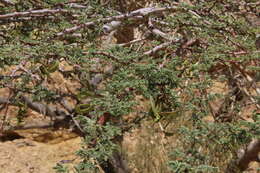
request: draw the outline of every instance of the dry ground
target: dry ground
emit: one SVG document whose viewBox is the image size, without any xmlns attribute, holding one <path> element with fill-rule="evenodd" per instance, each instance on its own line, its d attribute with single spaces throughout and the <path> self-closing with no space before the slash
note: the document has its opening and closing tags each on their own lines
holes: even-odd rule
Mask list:
<svg viewBox="0 0 260 173">
<path fill-rule="evenodd" d="M 74 134 L 69 132 L 68 130 L 62 130 L 54 131 L 51 129 L 32 129 L 30 130 L 24 130 L 14 131 L 17 133 L 10 133 L 3 142 L 0 142 L 0 173 L 54 173 L 53 167 L 60 162 L 64 162 L 72 171 L 73 166 L 72 165 L 80 161 L 75 154 L 76 150 L 80 149 L 81 143 L 81 139 Z M 130 133 L 125 134 L 122 147 L 133 173 L 165 173 L 170 172 L 165 164 L 168 160 L 167 151 L 171 151 L 177 142 L 175 137 L 166 138 L 157 125 L 154 126 L 152 123 L 146 122 L 140 127 L 135 129 Z M 44 117 L 33 111 L 29 111 L 26 120 L 28 122 L 39 122 L 47 121 L 46 117 Z M 12 116 L 16 115 L 17 109 L 11 107 L 6 113 L 11 122 L 16 120 Z M 212 90 L 219 93 L 223 93 L 226 89 L 224 85 L 220 83 L 216 83 L 215 86 Z M 252 162 L 252 165 L 248 172 L 253 173 L 257 173 L 256 169 L 260 165 Z M 250 119 L 251 111 L 252 110 L 248 109 L 243 113 L 245 119 Z M 0 93 L 3 97 L 8 97 L 7 92 L 2 89 Z M 5 112 L 0 112 L 1 119 Z M 207 121 L 212 121 L 212 119 L 204 119 Z M 142 105 L 139 109 L 144 109 Z M 219 104 L 215 103 L 213 104 L 217 105 Z"/>
<path fill-rule="evenodd" d="M 66 162 L 66 164 L 72 170 L 73 166 L 72 165 L 78 162 L 79 158 L 75 155 L 75 151 L 79 149 L 81 145 L 81 139 L 65 130 L 60 130 L 55 132 L 50 129 L 43 130 L 30 130 L 18 131 L 18 134 L 26 138 L 17 139 L 10 141 L 0 142 L 0 173 L 54 173 L 53 167 L 59 162 Z M 155 127 L 148 123 L 141 127 L 132 131 L 132 132 L 125 135 L 122 146 L 131 169 L 133 173 L 167 173 L 169 171 L 165 163 L 168 159 L 167 154 L 167 150 L 170 149 L 169 146 L 174 147 L 174 137 L 166 139 L 162 133 Z M 255 170 L 260 166 L 256 163 L 252 163 L 251 167 L 247 173 L 259 173 Z"/>
<path fill-rule="evenodd" d="M 79 149 L 80 145 L 80 138 L 76 137 L 62 141 L 58 143 L 53 144 L 37 142 L 29 138 L 19 139 L 14 140 L 0 143 L 0 163 L 1 173 L 54 173 L 53 167 L 59 162 L 68 162 L 70 166 L 77 161 L 77 157 L 74 155 L 75 151 Z"/>
</svg>

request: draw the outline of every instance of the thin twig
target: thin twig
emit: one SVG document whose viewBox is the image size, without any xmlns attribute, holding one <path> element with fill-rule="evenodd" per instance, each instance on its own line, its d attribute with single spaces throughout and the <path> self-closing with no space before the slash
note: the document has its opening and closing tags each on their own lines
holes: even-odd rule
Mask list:
<svg viewBox="0 0 260 173">
<path fill-rule="evenodd" d="M 126 43 L 116 44 L 119 46 L 128 46 L 132 44 L 140 42 L 145 40 L 145 38 L 141 38 L 143 39 L 136 39 Z"/>
<path fill-rule="evenodd" d="M 147 56 L 145 55 L 151 56 L 149 55 L 153 55 L 159 51 L 173 44 L 174 43 L 176 43 L 180 40 L 175 41 L 177 40 L 171 40 L 173 41 L 166 42 L 159 45 L 148 51 L 143 54 L 143 55 Z"/>
</svg>

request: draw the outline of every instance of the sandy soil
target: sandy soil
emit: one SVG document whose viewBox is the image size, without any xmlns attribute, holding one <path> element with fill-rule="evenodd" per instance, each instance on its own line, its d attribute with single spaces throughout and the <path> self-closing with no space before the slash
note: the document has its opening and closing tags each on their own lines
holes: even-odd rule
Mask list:
<svg viewBox="0 0 260 173">
<path fill-rule="evenodd" d="M 27 137 L 4 142 L 0 142 L 0 163 L 1 173 L 55 173 L 53 168 L 57 163 L 67 162 L 65 163 L 72 169 L 72 164 L 78 161 L 74 151 L 79 150 L 81 141 L 79 137 L 75 137 L 75 135 L 69 135 L 68 133 L 60 132 L 62 134 L 67 134 L 65 135 L 57 135 L 59 133 L 55 133 L 50 130 L 45 130 L 45 132 L 37 135 L 34 135 L 37 133 L 27 132 Z M 44 142 L 38 142 L 35 140 L 42 141 Z"/>
<path fill-rule="evenodd" d="M 72 170 L 74 164 L 79 162 L 79 157 L 78 159 L 74 152 L 81 148 L 81 139 L 74 134 L 66 130 L 53 131 L 52 129 L 32 129 L 28 130 L 22 130 L 16 131 L 8 136 L 3 142 L 0 142 L 0 173 L 53 173 L 55 172 L 53 168 L 57 163 L 65 163 Z M 145 172 L 158 173 L 163 173 L 168 171 L 167 167 L 163 166 L 167 159 L 166 144 L 172 145 L 176 141 L 172 140 L 166 140 L 162 134 L 151 127 L 145 125 L 132 131 L 132 133 L 127 133 L 124 138 L 122 146 L 127 158 L 129 166 L 132 170 L 133 173 Z M 46 118 L 33 111 L 29 111 L 26 121 L 31 122 L 39 122 L 48 121 Z M 15 121 L 12 116 L 17 113 L 17 109 L 10 107 L 6 113 L 7 117 L 10 121 L 10 122 Z M 211 89 L 218 93 L 222 93 L 227 90 L 223 84 L 215 83 L 216 88 Z M 243 113 L 245 119 L 251 120 L 250 116 L 253 109 L 254 108 L 248 107 Z M 258 173 L 256 169 L 260 165 L 256 163 L 252 163 L 248 172 L 253 173 Z M 3 89 L 0 89 L 2 96 L 8 97 L 8 92 Z M 214 103 L 215 107 L 220 106 L 218 102 Z M 137 109 L 145 109 L 143 106 Z M 213 121 L 212 118 L 205 121 Z"/>
</svg>

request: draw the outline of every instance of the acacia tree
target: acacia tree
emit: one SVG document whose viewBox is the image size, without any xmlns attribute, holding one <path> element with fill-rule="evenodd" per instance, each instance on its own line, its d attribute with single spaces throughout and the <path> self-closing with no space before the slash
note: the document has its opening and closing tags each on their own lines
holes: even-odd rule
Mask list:
<svg viewBox="0 0 260 173">
<path fill-rule="evenodd" d="M 171 161 L 167 163 L 173 172 L 235 172 L 247 170 L 250 161 L 258 161 L 260 127 L 259 122 L 259 41 L 257 37 L 259 30 L 259 2 L 244 0 L 184 1 L 180 2 L 164 1 L 126 1 L 122 0 L 94 1 L 51 0 L 39 1 L 22 1 L 0 0 L 0 55 L 1 63 L 0 86 L 7 91 L 8 96 L 0 97 L 1 110 L 6 110 L 10 106 L 18 107 L 17 124 L 13 126 L 8 125 L 8 116 L 2 112 L 1 134 L 4 134 L 7 129 L 35 128 L 35 125 L 26 124 L 23 120 L 27 110 L 31 109 L 50 118 L 49 124 L 39 124 L 38 128 L 49 126 L 56 128 L 62 127 L 71 129 L 83 137 L 84 145 L 77 153 L 82 159 L 81 163 L 74 168 L 78 172 L 100 171 L 108 172 L 130 172 L 119 151 L 123 134 L 142 122 L 149 121 L 160 123 L 161 129 L 165 135 L 176 135 L 180 144 L 177 149 L 170 154 Z M 216 81 L 226 84 L 227 92 L 222 94 L 214 93 L 210 90 Z M 76 85 L 70 86 L 64 83 L 57 85 L 55 75 Z M 143 110 L 135 109 L 138 104 L 145 102 L 149 102 L 150 108 Z M 174 134 L 168 130 L 168 124 L 180 124 Z M 250 107 L 250 122 L 241 114 Z M 129 120 L 125 118 L 131 112 L 135 112 L 137 116 Z M 213 121 L 209 122 L 204 121 L 205 117 L 212 117 Z M 57 165 L 57 171 L 65 171 L 61 165 Z M 214 100 L 219 100 L 220 104 L 215 104 Z"/>
</svg>

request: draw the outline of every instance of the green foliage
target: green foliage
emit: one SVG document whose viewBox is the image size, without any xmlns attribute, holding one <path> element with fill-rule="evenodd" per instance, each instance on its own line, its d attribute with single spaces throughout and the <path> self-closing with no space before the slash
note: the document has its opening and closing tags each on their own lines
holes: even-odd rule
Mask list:
<svg viewBox="0 0 260 173">
<path fill-rule="evenodd" d="M 74 8 L 69 5 L 69 1 L 55 0 L 37 2 L 28 1 L 18 1 L 14 7 L 4 8 L 4 13 L 8 13 L 43 8 L 53 9 L 62 8 L 69 12 L 60 13 L 27 19 L 23 17 L 0 21 L 0 68 L 0 87 L 12 90 L 14 102 L 19 102 L 19 96 L 23 95 L 30 96 L 33 101 L 56 105 L 60 105 L 62 98 L 70 97 L 76 103 L 69 113 L 73 120 L 84 135 L 82 149 L 76 153 L 83 161 L 75 167 L 77 172 L 87 172 L 91 170 L 97 170 L 99 165 L 107 163 L 114 153 L 120 150 L 118 139 L 129 129 L 124 129 L 125 125 L 134 126 L 133 122 L 128 122 L 124 119 L 129 113 L 134 112 L 139 114 L 146 111 L 145 121 L 154 120 L 157 124 L 165 121 L 169 124 L 177 123 L 176 117 L 186 117 L 185 125 L 178 129 L 178 140 L 181 144 L 170 156 L 169 166 L 173 172 L 222 172 L 231 159 L 236 157 L 236 151 L 247 144 L 252 138 L 259 138 L 260 131 L 259 116 L 255 106 L 259 105 L 259 97 L 249 92 L 255 88 L 246 85 L 249 72 L 255 73 L 259 71 L 259 52 L 255 47 L 255 36 L 259 33 L 258 29 L 247 22 L 247 18 L 241 14 L 243 10 L 254 13 L 257 7 L 245 1 L 197 1 L 190 5 L 184 3 L 179 5 L 175 13 L 166 12 L 161 17 L 162 22 L 168 23 L 161 30 L 180 39 L 155 54 L 144 55 L 145 52 L 165 42 L 157 35 L 142 43 L 128 47 L 109 45 L 105 45 L 102 30 L 103 23 L 100 19 L 118 14 L 117 10 L 119 5 L 114 1 L 108 4 L 93 0 L 80 3 L 85 8 Z M 251 99 L 258 100 L 254 104 L 253 122 L 242 121 L 239 116 Z M 84 22 L 99 21 L 94 25 L 77 30 L 78 37 L 70 33 L 57 38 L 57 33 L 63 32 L 74 26 L 81 26 Z M 77 87 L 69 89 L 65 86 L 59 87 L 50 87 L 55 85 L 56 80 L 52 76 L 58 73 L 66 80 L 75 83 Z M 217 80 L 228 86 L 227 93 L 214 93 L 209 91 Z M 214 113 L 211 106 L 212 102 L 220 99 L 227 100 L 226 109 L 218 108 L 219 111 Z M 136 110 L 135 106 L 143 103 L 136 99 L 139 96 L 150 103 L 150 110 Z M 17 115 L 18 123 L 22 121 L 28 105 L 23 103 L 15 105 L 20 108 Z M 135 26 L 140 32 L 150 30 L 144 24 Z M 54 168 L 58 172 L 68 172 L 60 163 Z M 110 120 L 104 123 L 99 123 L 105 114 L 109 114 Z M 208 116 L 212 116 L 215 122 L 207 123 L 203 120 Z M 13 67 L 20 67 L 12 75 L 4 73 L 12 71 Z M 62 66 L 64 62 L 70 66 L 70 70 L 64 70 Z M 105 69 L 110 66 L 114 67 L 110 71 Z M 132 23 L 126 20 L 121 22 L 127 24 Z M 167 4 L 161 3 L 162 8 Z M 228 121 L 224 118 L 228 114 Z"/>
<path fill-rule="evenodd" d="M 55 167 L 52 168 L 58 173 L 69 173 L 68 168 L 67 167 L 62 165 L 63 164 L 57 163 Z"/>
<path fill-rule="evenodd" d="M 83 158 L 84 158 L 84 161 L 77 166 L 76 168 L 78 172 L 82 172 L 96 168 L 94 166 L 93 160 L 94 158 L 97 163 L 101 164 L 105 163 L 118 148 L 116 144 L 112 141 L 119 135 L 121 135 L 121 130 L 118 128 L 109 124 L 104 125 L 104 126 L 97 124 L 95 120 L 89 118 L 83 117 L 79 117 L 79 119 L 82 124 L 87 135 L 85 136 L 84 141 L 84 145 L 82 149 L 82 150 L 77 151 L 77 155 L 78 155 Z"/>
<path fill-rule="evenodd" d="M 176 161 L 170 161 L 169 164 L 176 172 L 186 172 L 184 171 L 193 172 L 220 172 L 220 165 L 225 165 L 232 156 L 240 147 L 249 143 L 252 138 L 259 138 L 259 127 L 256 127 L 255 123 L 242 122 L 238 123 L 223 123 L 225 124 L 207 123 L 201 122 L 196 118 L 191 128 L 183 127 L 180 128 L 178 133 L 182 136 L 181 143 L 184 145 L 171 154 L 171 157 Z"/>
</svg>

